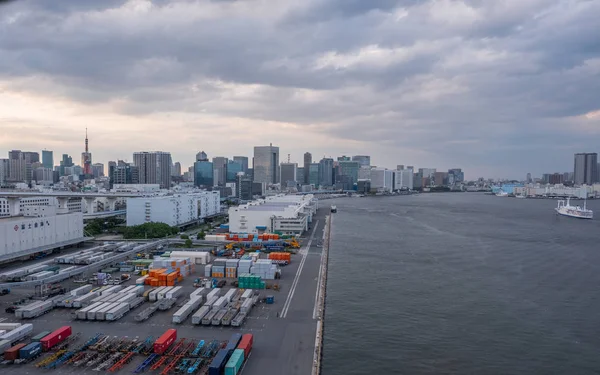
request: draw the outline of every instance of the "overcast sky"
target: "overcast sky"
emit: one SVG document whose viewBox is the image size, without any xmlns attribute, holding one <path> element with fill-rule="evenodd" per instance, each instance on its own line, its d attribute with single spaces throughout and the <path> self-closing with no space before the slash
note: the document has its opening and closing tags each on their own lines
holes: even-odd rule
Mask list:
<svg viewBox="0 0 600 375">
<path fill-rule="evenodd" d="M 0 157 L 6 157 L 9 149 L 36 151 L 46 148 L 55 151 L 55 164 L 63 152 L 79 160 L 87 126 L 94 162 L 131 158 L 134 151 L 167 150 L 185 167 L 193 163 L 195 154 L 202 149 L 210 156 L 251 155 L 253 145 L 279 145 L 282 162 L 291 154 L 291 160 L 302 163 L 302 153 L 310 151 L 316 160 L 326 156 L 370 154 L 374 165 L 393 168 L 398 164 L 444 169 L 462 167 L 469 179 L 477 176 L 523 178 L 527 172 L 573 171 L 573 152 L 600 152 L 600 0 L 270 0 L 210 1 L 22 0 L 0 4 Z"/>
</svg>

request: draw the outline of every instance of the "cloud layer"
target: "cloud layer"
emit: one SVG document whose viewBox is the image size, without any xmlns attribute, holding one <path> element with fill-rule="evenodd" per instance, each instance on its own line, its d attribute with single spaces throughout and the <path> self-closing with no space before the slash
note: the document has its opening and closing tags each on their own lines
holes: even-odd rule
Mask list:
<svg viewBox="0 0 600 375">
<path fill-rule="evenodd" d="M 171 151 L 175 159 L 189 166 L 198 150 L 206 150 L 210 156 L 251 154 L 253 145 L 273 143 L 300 162 L 303 151 L 311 151 L 315 156 L 368 153 L 377 165 L 393 167 L 397 164 L 444 168 L 463 167 L 469 176 L 522 177 L 528 171 L 535 173 L 572 170 L 573 152 L 599 151 L 600 121 L 600 21 L 600 2 L 591 0 L 462 0 L 321 0 L 157 1 L 69 0 L 54 2 L 26 0 L 0 4 L 0 150 L 49 148 L 61 153 L 79 154 L 85 126 L 91 130 L 94 159 L 105 162 L 117 158 L 131 158 L 132 151 L 154 149 Z"/>
</svg>

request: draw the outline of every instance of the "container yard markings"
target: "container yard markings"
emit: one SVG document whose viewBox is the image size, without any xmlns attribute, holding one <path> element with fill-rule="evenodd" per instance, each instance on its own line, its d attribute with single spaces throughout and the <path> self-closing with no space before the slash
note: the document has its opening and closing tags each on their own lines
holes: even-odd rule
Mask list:
<svg viewBox="0 0 600 375">
<path fill-rule="evenodd" d="M 283 308 L 280 314 L 280 318 L 285 318 L 289 309 L 290 304 L 294 294 L 303 268 L 308 254 L 308 249 L 310 249 L 317 227 L 318 229 L 319 220 L 316 221 L 313 231 L 307 244 L 304 250 L 303 257 L 301 261 L 296 274 L 291 288 L 289 292 Z"/>
</svg>

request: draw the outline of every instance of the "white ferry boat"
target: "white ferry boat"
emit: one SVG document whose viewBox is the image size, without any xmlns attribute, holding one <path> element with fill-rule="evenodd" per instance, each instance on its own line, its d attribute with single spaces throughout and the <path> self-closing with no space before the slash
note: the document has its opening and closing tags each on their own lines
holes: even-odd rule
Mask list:
<svg viewBox="0 0 600 375">
<path fill-rule="evenodd" d="M 527 198 L 527 196 L 522 194 L 519 194 L 514 197 L 516 198 L 523 199 Z"/>
<path fill-rule="evenodd" d="M 583 219 L 593 219 L 593 211 L 588 209 L 587 209 L 585 200 L 583 208 L 579 206 L 570 206 L 570 198 L 567 198 L 566 202 L 563 200 L 559 200 L 556 209 L 557 214 L 565 216 Z"/>
<path fill-rule="evenodd" d="M 501 197 L 508 197 L 509 194 L 506 192 L 502 190 L 501 190 L 496 193 L 496 196 Z"/>
</svg>

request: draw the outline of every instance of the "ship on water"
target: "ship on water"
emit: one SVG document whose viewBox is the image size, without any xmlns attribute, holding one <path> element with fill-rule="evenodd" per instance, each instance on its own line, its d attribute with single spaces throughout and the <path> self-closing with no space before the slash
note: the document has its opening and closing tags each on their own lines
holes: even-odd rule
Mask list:
<svg viewBox="0 0 600 375">
<path fill-rule="evenodd" d="M 567 201 L 559 200 L 556 209 L 557 214 L 570 217 L 584 219 L 593 219 L 593 211 L 586 208 L 586 201 L 584 200 L 584 207 L 576 206 L 570 206 L 570 198 L 567 198 Z"/>
</svg>

